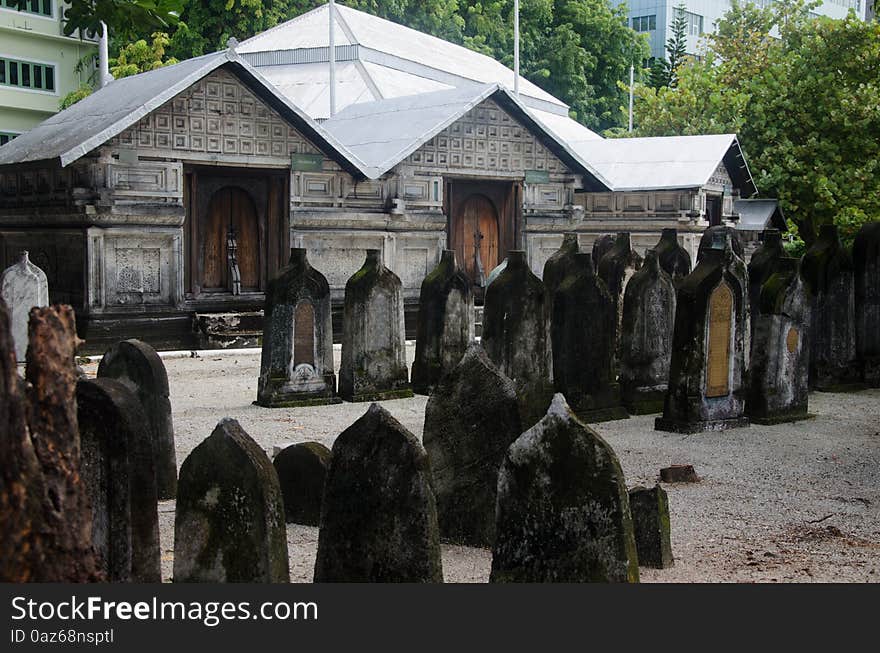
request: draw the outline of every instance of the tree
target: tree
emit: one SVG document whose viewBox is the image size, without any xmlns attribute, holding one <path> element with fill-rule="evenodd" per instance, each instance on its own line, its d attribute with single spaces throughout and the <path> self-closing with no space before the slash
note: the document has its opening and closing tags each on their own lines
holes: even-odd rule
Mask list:
<svg viewBox="0 0 880 653">
<path fill-rule="evenodd" d="M 687 56 L 687 25 L 686 8 L 684 4 L 679 4 L 674 10 L 674 16 L 671 26 L 672 35 L 667 40 L 666 45 L 667 59 L 665 63 L 665 87 L 676 88 L 678 81 L 678 71 L 685 61 Z"/>
<path fill-rule="evenodd" d="M 117 38 L 127 38 L 143 30 L 167 29 L 177 24 L 184 0 L 68 0 L 69 7 L 64 10 L 64 34 L 69 36 L 78 30 L 90 36 L 100 35 L 102 31 L 101 22 L 105 23 L 112 34 Z M 19 4 L 24 4 L 24 0 L 18 0 Z"/>
</svg>

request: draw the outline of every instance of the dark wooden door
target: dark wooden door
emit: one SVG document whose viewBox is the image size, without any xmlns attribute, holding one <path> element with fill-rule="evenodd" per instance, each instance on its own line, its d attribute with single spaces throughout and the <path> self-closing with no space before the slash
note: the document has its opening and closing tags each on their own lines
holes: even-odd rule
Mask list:
<svg viewBox="0 0 880 653">
<path fill-rule="evenodd" d="M 706 208 L 707 216 L 710 226 L 717 226 L 722 224 L 722 197 L 710 195 L 706 197 Z"/>
<path fill-rule="evenodd" d="M 492 202 L 485 195 L 475 194 L 467 198 L 462 204 L 460 217 L 455 221 L 455 230 L 454 239 L 457 259 L 462 268 L 472 280 L 477 281 L 479 274 L 476 253 L 478 252 L 484 278 L 499 264 L 499 228 L 497 212 Z"/>
<path fill-rule="evenodd" d="M 202 288 L 207 291 L 227 291 L 231 289 L 228 243 L 231 234 L 234 238 L 237 246 L 236 257 L 241 276 L 241 286 L 243 290 L 257 290 L 260 286 L 261 254 L 259 240 L 259 227 L 256 209 L 253 201 L 246 191 L 236 186 L 226 186 L 216 191 L 211 198 L 204 224 L 204 231 L 200 239 L 203 245 L 203 273 Z"/>
</svg>

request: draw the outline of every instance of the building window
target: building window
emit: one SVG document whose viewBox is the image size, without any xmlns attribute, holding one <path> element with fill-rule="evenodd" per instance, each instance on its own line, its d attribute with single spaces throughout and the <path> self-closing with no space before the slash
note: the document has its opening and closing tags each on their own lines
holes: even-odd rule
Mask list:
<svg viewBox="0 0 880 653">
<path fill-rule="evenodd" d="M 655 15 L 651 15 L 636 17 L 632 17 L 632 29 L 638 32 L 644 32 L 656 30 L 656 13 Z"/>
<path fill-rule="evenodd" d="M 0 0 L 0 7 L 21 11 L 32 14 L 49 17 L 53 16 L 53 4 L 52 0 L 26 0 L 24 6 L 20 7 L 17 0 Z"/>
<path fill-rule="evenodd" d="M 703 23 L 704 17 L 695 13 L 684 11 L 684 15 L 686 19 L 686 34 L 693 36 L 700 36 L 703 32 Z"/>
<path fill-rule="evenodd" d="M 54 66 L 50 65 L 4 59 L 0 59 L 0 85 L 13 86 L 55 92 Z"/>
<path fill-rule="evenodd" d="M 0 131 L 0 146 L 4 145 L 16 137 L 18 133 Z"/>
</svg>

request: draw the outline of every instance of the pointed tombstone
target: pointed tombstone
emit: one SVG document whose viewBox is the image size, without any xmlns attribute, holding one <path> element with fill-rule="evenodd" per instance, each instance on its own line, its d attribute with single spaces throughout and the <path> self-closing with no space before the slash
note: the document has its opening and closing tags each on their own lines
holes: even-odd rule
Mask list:
<svg viewBox="0 0 880 653">
<path fill-rule="evenodd" d="M 657 254 L 661 268 L 669 275 L 675 284 L 690 273 L 692 264 L 691 257 L 688 251 L 678 243 L 677 229 L 671 228 L 664 228 L 661 233 L 661 237 L 658 243 L 653 249 Z"/>
<path fill-rule="evenodd" d="M 330 287 L 325 277 L 309 265 L 305 248 L 292 248 L 288 266 L 269 282 L 266 298 L 260 375 L 258 382 L 257 404 L 266 407 L 287 407 L 337 403 L 341 401 L 336 395 L 336 382 L 334 370 Z"/>
<path fill-rule="evenodd" d="M 5 270 L 0 278 L 0 293 L 9 308 L 12 333 L 15 346 L 16 361 L 24 363 L 28 344 L 28 325 L 30 310 L 34 307 L 48 306 L 49 302 L 47 277 L 41 269 L 29 261 L 28 251 L 22 251 L 19 261 Z"/>
<path fill-rule="evenodd" d="M 488 356 L 504 375 L 515 383 L 519 400 L 521 421 L 524 427 L 536 423 L 546 411 L 552 396 L 552 359 L 550 333 L 550 311 L 548 294 L 542 282 L 529 270 L 523 250 L 511 250 L 508 255 L 506 268 L 487 288 L 483 317 L 482 343 Z"/>
<path fill-rule="evenodd" d="M 470 279 L 456 266 L 455 251 L 444 250 L 439 265 L 421 282 L 415 356 L 412 368 L 412 384 L 414 392 L 421 394 L 430 394 L 436 383 L 459 363 L 468 346 L 474 339 L 474 308 Z"/>
<path fill-rule="evenodd" d="M 801 272 L 809 290 L 811 298 L 810 361 L 810 388 L 827 391 L 851 388 L 860 381 L 857 361 L 855 327 L 855 294 L 852 258 L 840 241 L 836 225 L 822 225 L 817 239 L 802 257 Z"/>
<path fill-rule="evenodd" d="M 604 255 L 613 247 L 616 241 L 616 236 L 611 234 L 605 234 L 600 236 L 594 241 L 591 253 L 593 264 L 596 268 L 597 272 L 599 263 Z"/>
<path fill-rule="evenodd" d="M 551 300 L 551 313 L 553 295 L 567 275 L 575 268 L 575 257 L 579 252 L 578 235 L 574 233 L 565 233 L 561 247 L 545 262 L 542 278 Z"/>
<path fill-rule="evenodd" d="M 488 358 L 480 345 L 474 342 L 456 368 L 439 382 L 426 405 L 423 439 L 433 474 L 439 525 L 441 536 L 459 544 L 481 547 L 491 546 L 494 540 L 495 511 L 498 471 L 508 446 L 522 433 L 515 386 Z"/>
<path fill-rule="evenodd" d="M 627 285 L 624 297 L 620 355 L 620 384 L 623 403 L 630 413 L 638 414 L 661 412 L 668 384 L 675 313 L 676 292 L 673 280 L 660 266 L 658 253 L 654 250 L 648 250 L 642 268 L 634 274 Z"/>
<path fill-rule="evenodd" d="M 591 254 L 577 254 L 575 260 L 575 269 L 558 288 L 554 302 L 552 328 L 553 378 L 556 391 L 564 394 L 573 410 L 584 422 L 595 422 L 626 418 L 627 414 L 620 403 L 620 391 L 613 372 L 614 337 L 616 318 L 613 301 L 601 279 L 594 273 Z"/>
<path fill-rule="evenodd" d="M 509 448 L 499 474 L 496 537 L 493 552 L 490 582 L 639 582 L 638 562 L 628 495 L 619 461 L 611 447 L 595 432 L 576 418 L 560 393 L 556 394 L 547 413 L 540 422 L 520 436 Z"/>
<path fill-rule="evenodd" d="M 873 222 L 863 226 L 856 237 L 853 247 L 853 257 L 855 272 L 855 301 L 857 354 L 865 383 L 872 387 L 880 387 L 880 222 Z"/>
<path fill-rule="evenodd" d="M 655 419 L 656 430 L 688 433 L 748 426 L 748 418 L 744 416 L 744 387 L 746 331 L 742 314 L 745 310 L 747 286 L 742 277 L 742 262 L 734 254 L 729 233 L 716 232 L 711 248 L 707 248 L 693 272 L 678 286 L 669 383 L 662 416 Z"/>
<path fill-rule="evenodd" d="M 340 370 L 339 393 L 344 400 L 355 402 L 374 401 L 412 396 L 405 356 L 404 305 L 401 280 L 394 273 L 383 265 L 380 250 L 367 250 L 365 264 L 346 283 L 343 317 L 342 355 Z"/>
<path fill-rule="evenodd" d="M 372 404 L 365 414 L 337 438 L 333 445 L 330 466 L 325 486 L 314 578 L 315 582 L 443 582 L 435 497 L 432 490 L 427 454 L 418 439 L 378 404 Z"/>
<path fill-rule="evenodd" d="M 119 381 L 104 378 L 78 381 L 76 391 L 81 453 L 81 472 L 92 506 L 92 541 L 102 560 L 109 582 L 161 582 L 157 495 L 151 432 L 140 402 L 134 393 Z"/>
<path fill-rule="evenodd" d="M 749 304 L 752 315 L 752 331 L 754 334 L 754 323 L 760 309 L 760 299 L 761 289 L 767 279 L 779 269 L 779 261 L 786 256 L 780 233 L 777 229 L 769 229 L 762 232 L 763 239 L 761 244 L 752 255 L 748 265 L 749 293 Z"/>
<path fill-rule="evenodd" d="M 284 505 L 286 522 L 315 526 L 319 526 L 323 491 L 331 454 L 330 450 L 322 444 L 315 442 L 307 442 L 291 445 L 283 449 L 273 460 L 273 465 L 277 473 Z"/>
<path fill-rule="evenodd" d="M 108 349 L 103 356 L 97 371 L 98 378 L 108 378 L 120 381 L 133 391 L 140 401 L 152 432 L 157 491 L 159 500 L 174 499 L 177 489 L 177 470 L 175 446 L 167 372 L 157 352 L 149 345 L 139 340 L 133 339 L 119 342 Z"/>
<path fill-rule="evenodd" d="M 746 411 L 751 421 L 762 424 L 774 424 L 808 418 L 809 338 L 810 314 L 809 294 L 798 272 L 798 259 L 779 258 L 774 264 L 776 271 L 764 283 L 756 305 L 759 309 L 754 320 L 753 346 Z"/>
<path fill-rule="evenodd" d="M 277 475 L 266 454 L 235 420 L 225 417 L 218 424 L 211 435 L 192 451 L 181 467 L 175 519 L 174 582 L 228 582 L 289 583 L 288 552 L 283 503 Z"/>
<path fill-rule="evenodd" d="M 672 567 L 674 563 L 671 547 L 671 536 L 670 519 L 667 494 L 658 483 L 651 489 L 639 486 L 629 490 L 629 495 L 639 566 L 662 569 Z"/>
<path fill-rule="evenodd" d="M 615 346 L 614 355 L 614 373 L 616 377 L 619 373 L 619 357 L 620 335 L 622 327 L 624 293 L 629 280 L 641 267 L 643 260 L 632 248 L 630 234 L 625 232 L 618 234 L 612 247 L 603 255 L 601 260 L 596 262 L 597 274 L 605 284 L 614 303 L 616 319 L 614 327 Z"/>
</svg>

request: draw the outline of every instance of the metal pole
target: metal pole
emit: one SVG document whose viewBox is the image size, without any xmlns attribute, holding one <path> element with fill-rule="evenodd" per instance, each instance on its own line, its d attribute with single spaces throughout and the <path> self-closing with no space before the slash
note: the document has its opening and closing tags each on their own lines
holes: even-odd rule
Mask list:
<svg viewBox="0 0 880 653">
<path fill-rule="evenodd" d="M 629 94 L 629 110 L 628 131 L 631 132 L 633 131 L 633 113 L 634 93 L 633 89 L 634 83 L 634 67 L 631 63 L 630 71 Z"/>
<path fill-rule="evenodd" d="M 109 72 L 108 33 L 107 27 L 105 23 L 101 21 L 102 32 L 99 41 L 99 88 L 106 86 L 113 78 Z"/>
<path fill-rule="evenodd" d="M 514 17 L 514 71 L 515 75 L 514 80 L 514 92 L 518 99 L 519 96 L 520 62 L 520 37 L 519 14 L 519 0 L 515 0 L 514 7 L 515 16 Z"/>
<path fill-rule="evenodd" d="M 330 0 L 329 5 L 329 86 L 330 108 L 330 117 L 334 116 L 336 112 L 336 79 L 335 34 L 335 2 Z"/>
</svg>

